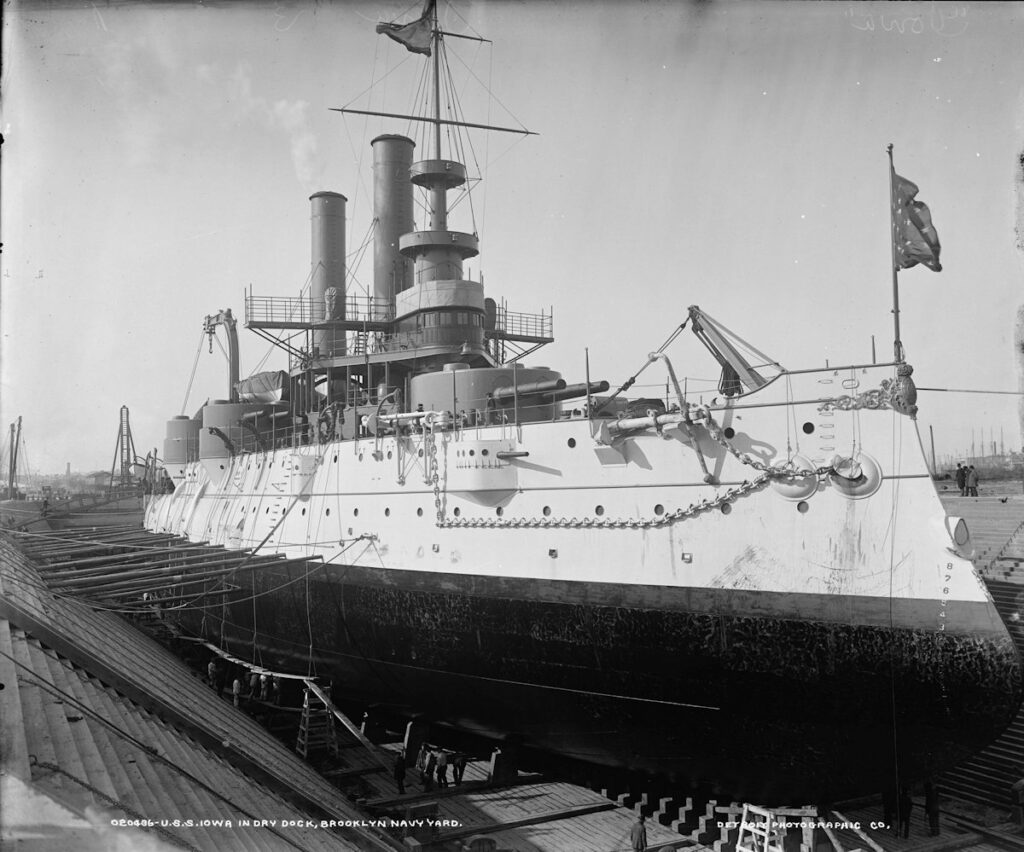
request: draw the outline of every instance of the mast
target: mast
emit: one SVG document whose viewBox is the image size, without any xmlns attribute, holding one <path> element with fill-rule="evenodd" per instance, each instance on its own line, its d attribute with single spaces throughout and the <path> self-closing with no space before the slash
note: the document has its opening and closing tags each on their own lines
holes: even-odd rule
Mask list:
<svg viewBox="0 0 1024 852">
<path fill-rule="evenodd" d="M 441 145 L 441 122 L 440 79 L 440 47 L 441 41 L 437 13 L 437 6 L 435 2 L 432 6 L 432 19 L 434 111 L 434 159 L 439 162 L 442 158 Z M 446 189 L 443 184 L 437 183 L 431 189 L 431 217 L 430 228 L 435 231 L 443 231 L 447 229 L 447 208 Z"/>
<path fill-rule="evenodd" d="M 441 159 L 441 129 L 440 120 L 441 116 L 440 101 L 440 66 L 439 62 L 440 34 L 437 13 L 437 6 L 435 2 L 432 7 L 433 74 L 434 78 L 434 109 L 435 131 L 435 159 Z"/>
</svg>

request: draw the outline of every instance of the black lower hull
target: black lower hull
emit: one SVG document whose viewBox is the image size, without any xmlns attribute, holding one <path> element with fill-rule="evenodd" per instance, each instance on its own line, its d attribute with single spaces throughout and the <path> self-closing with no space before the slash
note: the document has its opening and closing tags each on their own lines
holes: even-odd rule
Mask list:
<svg viewBox="0 0 1024 852">
<path fill-rule="evenodd" d="M 356 701 L 393 704 L 464 729 L 496 737 L 513 736 L 524 745 L 584 761 L 652 773 L 686 785 L 702 784 L 750 801 L 800 803 L 831 801 L 884 789 L 898 776 L 908 781 L 924 778 L 962 761 L 996 737 L 1012 719 L 1021 699 L 1021 665 L 1015 649 L 990 606 L 943 604 L 946 630 L 930 628 L 927 611 L 904 613 L 883 602 L 812 600 L 807 596 L 518 580 L 331 566 L 305 576 L 301 568 L 238 572 L 239 602 L 181 615 L 189 627 L 225 639 L 242 658 L 250 658 L 255 644 L 262 662 L 306 672 L 312 646 L 318 672 L 332 676 L 337 693 Z"/>
</svg>

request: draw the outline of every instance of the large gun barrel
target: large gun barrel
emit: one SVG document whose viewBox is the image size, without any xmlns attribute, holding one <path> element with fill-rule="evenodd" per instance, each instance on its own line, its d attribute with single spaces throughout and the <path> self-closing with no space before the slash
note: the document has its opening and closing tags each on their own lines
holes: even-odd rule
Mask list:
<svg viewBox="0 0 1024 852">
<path fill-rule="evenodd" d="M 562 380 L 552 380 L 520 385 L 518 391 L 520 398 L 529 398 L 530 402 L 534 404 L 538 403 L 549 404 L 553 402 L 581 397 L 588 394 L 588 384 L 585 382 L 568 385 Z M 493 397 L 496 402 L 506 402 L 512 400 L 513 392 L 512 388 L 500 388 L 493 392 Z M 609 388 L 609 383 L 604 381 L 589 383 L 589 394 L 605 393 Z"/>
<path fill-rule="evenodd" d="M 588 386 L 586 382 L 568 385 L 564 388 L 542 394 L 544 401 L 557 401 L 576 398 L 584 396 L 588 394 Z M 609 388 L 608 381 L 590 382 L 589 387 L 589 394 L 605 393 Z"/>
<path fill-rule="evenodd" d="M 512 400 L 516 394 L 524 396 L 560 390 L 566 387 L 565 379 L 552 379 L 519 384 L 518 386 L 506 386 L 495 389 L 491 395 L 495 402 L 504 402 Z"/>
</svg>

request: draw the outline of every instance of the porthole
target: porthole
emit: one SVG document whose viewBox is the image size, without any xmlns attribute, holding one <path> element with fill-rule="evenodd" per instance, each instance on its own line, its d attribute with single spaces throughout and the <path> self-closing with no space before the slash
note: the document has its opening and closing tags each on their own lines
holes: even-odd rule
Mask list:
<svg viewBox="0 0 1024 852">
<path fill-rule="evenodd" d="M 417 514 L 418 518 L 423 516 L 423 511 L 422 507 L 418 508 L 417 509 Z"/>
<path fill-rule="evenodd" d="M 268 506 L 265 510 L 265 514 L 269 514 L 269 508 Z"/>
<path fill-rule="evenodd" d="M 422 458 L 424 454 L 423 449 L 419 449 L 417 455 L 419 456 L 418 457 Z"/>
<path fill-rule="evenodd" d="M 223 464 L 222 464 L 219 466 L 221 470 L 224 470 L 225 468 Z"/>
<path fill-rule="evenodd" d="M 353 515 L 357 517 L 358 517 L 359 513 L 359 509 L 358 508 L 354 508 L 353 511 Z"/>
<path fill-rule="evenodd" d="M 605 508 L 601 505 L 597 505 L 594 510 L 596 515 L 603 516 L 605 512 Z"/>
<path fill-rule="evenodd" d="M 338 459 L 338 455 L 336 453 L 333 457 L 333 463 L 337 463 Z"/>
<path fill-rule="evenodd" d="M 551 515 L 551 510 L 550 506 L 544 506 L 543 509 L 543 514 L 546 518 L 547 517 Z"/>
<path fill-rule="evenodd" d="M 731 513 L 732 507 L 730 503 L 723 503 L 720 508 L 721 514 L 727 515 Z"/>
<path fill-rule="evenodd" d="M 256 511 L 256 507 L 253 507 L 252 510 L 253 513 L 257 512 Z"/>
<path fill-rule="evenodd" d="M 358 461 L 360 461 L 360 463 L 363 459 L 363 454 L 361 451 L 358 455 Z"/>
<path fill-rule="evenodd" d="M 663 515 L 665 510 L 663 505 L 659 503 L 655 505 L 654 510 L 655 514 L 659 516 Z"/>
<path fill-rule="evenodd" d="M 735 430 L 730 427 L 726 427 L 723 431 L 724 436 L 728 439 L 732 439 L 735 435 Z"/>
<path fill-rule="evenodd" d="M 471 450 L 473 449 L 469 450 L 469 456 L 471 457 L 475 456 L 475 450 Z"/>
<path fill-rule="evenodd" d="M 816 430 L 814 424 L 808 421 L 803 424 L 802 429 L 804 433 L 810 435 Z"/>
<path fill-rule="evenodd" d="M 387 459 L 392 459 L 392 451 L 388 451 L 387 454 Z"/>
<path fill-rule="evenodd" d="M 304 516 L 306 515 L 306 508 L 303 508 L 301 512 L 301 515 Z"/>
<path fill-rule="evenodd" d="M 571 448 L 575 448 L 576 444 L 576 442 L 575 438 L 569 438 L 567 442 L 568 447 Z"/>
<path fill-rule="evenodd" d="M 330 508 L 327 508 L 325 511 L 325 515 L 328 516 L 330 515 Z"/>
<path fill-rule="evenodd" d="M 389 507 L 386 507 L 384 512 L 385 516 L 386 517 L 390 517 L 391 511 Z"/>
<path fill-rule="evenodd" d="M 481 451 L 481 455 L 484 456 L 488 456 L 489 454 L 489 450 L 487 449 L 482 449 Z"/>
<path fill-rule="evenodd" d="M 453 513 L 455 517 L 459 517 L 461 514 L 461 512 L 460 508 L 456 507 L 455 509 L 454 507 Z"/>
<path fill-rule="evenodd" d="M 809 503 L 806 501 L 800 501 L 797 505 L 798 512 L 802 513 L 806 513 L 809 509 Z"/>
<path fill-rule="evenodd" d="M 496 514 L 498 517 L 502 517 L 504 513 L 504 511 L 503 507 L 497 507 L 496 510 Z"/>
</svg>

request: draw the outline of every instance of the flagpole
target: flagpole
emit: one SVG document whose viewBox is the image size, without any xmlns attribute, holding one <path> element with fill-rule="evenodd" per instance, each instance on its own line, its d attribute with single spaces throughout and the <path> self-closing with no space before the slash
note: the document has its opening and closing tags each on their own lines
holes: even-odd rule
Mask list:
<svg viewBox="0 0 1024 852">
<path fill-rule="evenodd" d="M 900 362 L 904 361 L 904 356 L 900 332 L 899 309 L 898 274 L 895 222 L 892 220 L 895 213 L 895 198 L 893 152 L 893 144 L 889 143 L 887 149 L 890 165 L 890 219 L 892 267 L 893 301 L 894 333 L 894 360 Z"/>
</svg>

